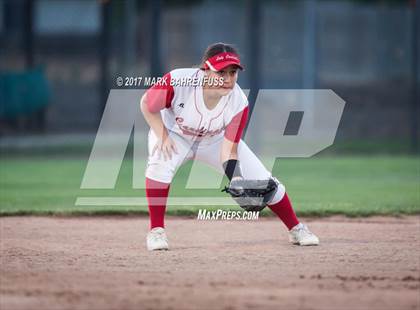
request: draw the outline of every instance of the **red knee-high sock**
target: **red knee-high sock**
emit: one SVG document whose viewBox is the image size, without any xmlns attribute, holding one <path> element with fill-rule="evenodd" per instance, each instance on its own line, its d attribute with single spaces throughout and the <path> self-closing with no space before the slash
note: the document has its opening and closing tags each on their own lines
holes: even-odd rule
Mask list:
<svg viewBox="0 0 420 310">
<path fill-rule="evenodd" d="M 170 184 L 166 183 L 159 182 L 148 178 L 146 178 L 146 195 L 148 202 L 149 213 L 150 219 L 150 229 L 157 227 L 164 227 L 164 219 L 168 194 L 169 192 Z"/>
<path fill-rule="evenodd" d="M 269 206 L 269 207 L 282 221 L 287 227 L 289 230 L 291 229 L 298 224 L 299 224 L 299 220 L 297 218 L 290 201 L 288 197 L 287 193 L 285 193 L 284 196 L 281 201 L 277 202 L 276 204 L 270 205 Z"/>
</svg>

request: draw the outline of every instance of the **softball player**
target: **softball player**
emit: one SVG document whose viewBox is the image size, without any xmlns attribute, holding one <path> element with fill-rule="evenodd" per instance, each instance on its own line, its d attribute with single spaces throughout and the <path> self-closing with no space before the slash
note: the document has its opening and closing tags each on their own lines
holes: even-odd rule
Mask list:
<svg viewBox="0 0 420 310">
<path fill-rule="evenodd" d="M 231 44 L 217 43 L 209 46 L 205 52 L 200 68 L 191 68 L 177 69 L 168 73 L 156 84 L 148 90 L 141 100 L 141 110 L 150 128 L 148 139 L 149 156 L 146 171 L 146 194 L 148 201 L 150 220 L 150 231 L 147 236 L 147 250 L 169 250 L 168 240 L 164 228 L 164 219 L 169 188 L 177 169 L 188 160 L 199 160 L 226 174 L 230 180 L 238 178 L 251 179 L 263 179 L 272 178 L 271 174 L 241 138 L 248 116 L 248 103 L 247 98 L 237 83 L 238 71 L 243 69 L 238 53 Z M 268 206 L 288 228 L 290 242 L 300 245 L 319 245 L 319 239 L 303 224 L 297 218 L 283 186 L 280 182 L 276 181 L 278 186 Z"/>
</svg>

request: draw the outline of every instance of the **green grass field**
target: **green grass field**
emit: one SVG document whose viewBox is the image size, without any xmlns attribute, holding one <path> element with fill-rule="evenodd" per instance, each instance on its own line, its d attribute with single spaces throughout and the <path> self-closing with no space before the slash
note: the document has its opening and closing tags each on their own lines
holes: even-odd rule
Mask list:
<svg viewBox="0 0 420 310">
<path fill-rule="evenodd" d="M 420 214 L 420 166 L 418 157 L 401 156 L 395 157 L 382 156 L 334 157 L 323 156 L 306 159 L 281 159 L 276 162 L 274 174 L 284 183 L 298 215 L 323 216 L 338 214 L 350 216 Z M 132 189 L 132 160 L 125 160 L 121 169 L 116 188 L 112 190 L 81 190 L 80 186 L 87 160 L 83 159 L 28 157 L 22 158 L 0 157 L 0 215 L 35 214 L 147 214 L 146 206 L 75 206 L 76 197 L 102 196 L 113 197 L 133 197 L 144 196 L 144 190 Z M 176 197 L 225 196 L 218 190 L 184 190 L 190 166 L 185 165 L 178 173 L 171 189 L 171 195 Z M 170 206 L 167 214 L 196 215 L 200 206 Z M 238 210 L 238 207 L 233 204 L 228 209 Z M 216 209 L 221 207 L 209 206 L 205 209 Z M 263 214 L 271 214 L 266 209 Z"/>
</svg>

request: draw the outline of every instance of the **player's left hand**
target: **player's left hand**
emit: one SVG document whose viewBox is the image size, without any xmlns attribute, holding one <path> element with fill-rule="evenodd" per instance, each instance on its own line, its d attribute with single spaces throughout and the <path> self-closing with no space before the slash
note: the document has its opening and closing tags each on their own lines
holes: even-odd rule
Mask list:
<svg viewBox="0 0 420 310">
<path fill-rule="evenodd" d="M 278 186 L 276 182 L 273 178 L 262 180 L 246 180 L 240 177 L 232 179 L 228 187 L 225 187 L 222 191 L 229 193 L 232 197 L 239 205 L 239 206 L 247 211 L 260 211 L 266 207 L 273 197 L 276 191 Z"/>
</svg>

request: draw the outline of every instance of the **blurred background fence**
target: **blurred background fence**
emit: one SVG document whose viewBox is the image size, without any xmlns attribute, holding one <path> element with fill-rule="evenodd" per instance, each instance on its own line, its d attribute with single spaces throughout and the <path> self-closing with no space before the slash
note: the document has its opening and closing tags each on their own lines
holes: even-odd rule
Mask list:
<svg viewBox="0 0 420 310">
<path fill-rule="evenodd" d="M 0 140 L 12 141 L 20 137 L 33 136 L 41 137 L 59 134 L 92 134 L 96 133 L 109 90 L 116 87 L 115 80 L 117 76 L 158 76 L 175 68 L 199 65 L 203 50 L 211 43 L 221 41 L 236 44 L 241 54 L 247 70 L 240 74 L 239 82 L 242 88 L 251 88 L 251 104 L 258 89 L 332 89 L 347 102 L 338 132 L 336 142 L 348 151 L 368 150 L 418 152 L 419 122 L 419 3 L 414 1 L 361 1 L 327 1 L 323 0 L 291 1 L 259 1 L 129 0 L 0 0 Z"/>
</svg>

